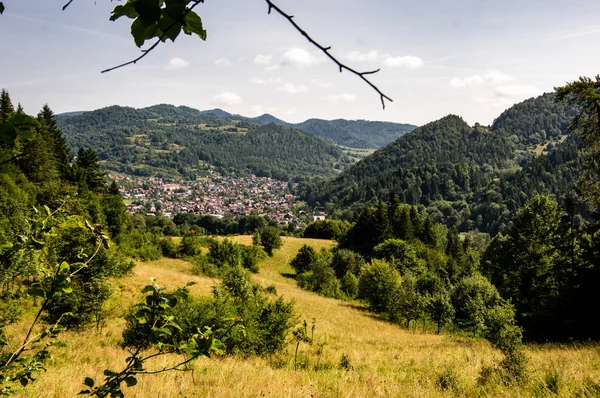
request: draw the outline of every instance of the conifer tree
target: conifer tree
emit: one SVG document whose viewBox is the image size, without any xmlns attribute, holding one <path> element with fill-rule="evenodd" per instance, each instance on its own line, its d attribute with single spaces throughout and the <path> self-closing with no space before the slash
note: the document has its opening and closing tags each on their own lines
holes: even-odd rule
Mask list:
<svg viewBox="0 0 600 398">
<path fill-rule="evenodd" d="M 10 117 L 14 114 L 14 108 L 12 103 L 8 92 L 4 88 L 0 93 L 0 123 L 6 123 Z"/>
<path fill-rule="evenodd" d="M 57 126 L 55 114 L 46 103 L 38 114 L 38 121 L 47 127 L 46 128 L 48 139 L 51 143 L 53 150 L 53 155 L 56 161 L 58 170 L 62 179 L 65 180 L 69 179 L 71 175 L 71 169 L 69 153 L 69 148 L 61 130 Z"/>
</svg>

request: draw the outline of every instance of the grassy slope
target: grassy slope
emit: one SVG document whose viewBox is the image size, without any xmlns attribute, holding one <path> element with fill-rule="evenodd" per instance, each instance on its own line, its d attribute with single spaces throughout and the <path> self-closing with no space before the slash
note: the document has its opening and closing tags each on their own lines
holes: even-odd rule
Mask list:
<svg viewBox="0 0 600 398">
<path fill-rule="evenodd" d="M 309 365 L 297 372 L 293 372 L 293 345 L 283 354 L 271 359 L 255 358 L 202 359 L 198 361 L 194 372 L 176 372 L 141 377 L 138 386 L 127 390 L 127 396 L 144 397 L 271 396 L 276 397 L 320 396 L 327 397 L 401 396 L 420 397 L 443 396 L 529 396 L 539 393 L 545 395 L 539 384 L 551 368 L 558 369 L 565 396 L 572 396 L 587 377 L 597 381 L 600 377 L 600 349 L 595 346 L 572 347 L 534 346 L 527 349 L 530 360 L 531 381 L 524 387 L 493 386 L 483 390 L 475 384 L 482 364 L 491 364 L 500 356 L 484 341 L 445 335 L 439 336 L 432 333 L 412 332 L 379 320 L 356 305 L 326 298 L 298 289 L 294 280 L 281 275 L 293 272 L 288 264 L 302 244 L 307 243 L 317 248 L 330 246 L 332 242 L 306 239 L 284 238 L 284 247 L 262 263 L 260 272 L 254 279 L 263 286 L 275 284 L 279 295 L 295 300 L 299 319 L 316 319 L 315 344 L 300 346 L 300 356 Z M 98 382 L 105 367 L 120 368 L 127 354 L 117 347 L 124 321 L 115 318 L 109 321 L 101 333 L 91 330 L 63 335 L 62 340 L 68 344 L 68 348 L 56 349 L 54 362 L 40 380 L 29 387 L 26 397 L 68 397 L 76 395 L 85 376 L 93 376 Z M 155 262 L 139 264 L 132 275 L 115 283 L 117 293 L 111 305 L 116 317 L 130 304 L 141 296 L 137 293 L 152 276 L 171 289 L 192 280 L 199 283 L 191 288 L 194 295 L 208 295 L 215 280 L 191 275 L 191 265 L 181 260 L 163 259 Z M 449 369 L 456 374 L 457 389 L 443 392 L 436 385 L 437 376 Z M 343 354 L 348 355 L 352 370 L 339 369 L 338 365 Z M 245 244 L 251 243 L 251 236 L 235 238 Z M 168 359 L 152 367 L 158 368 L 168 363 Z"/>
</svg>

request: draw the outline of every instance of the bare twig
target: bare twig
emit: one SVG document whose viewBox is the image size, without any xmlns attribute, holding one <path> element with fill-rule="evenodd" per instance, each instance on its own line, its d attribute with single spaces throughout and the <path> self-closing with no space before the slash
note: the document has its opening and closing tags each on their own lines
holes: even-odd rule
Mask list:
<svg viewBox="0 0 600 398">
<path fill-rule="evenodd" d="M 133 60 L 124 63 L 101 71 L 101 73 L 105 73 L 130 65 L 135 64 L 139 61 L 145 57 L 151 52 L 167 37 L 167 33 L 176 25 L 183 22 L 186 16 L 199 4 L 204 2 L 204 0 L 196 0 L 193 5 L 182 14 L 181 17 L 173 21 L 162 34 L 152 46 L 145 50 L 142 50 L 142 55 Z"/>
<path fill-rule="evenodd" d="M 75 0 L 70 0 L 62 7 L 62 11 L 63 11 Z"/>
<path fill-rule="evenodd" d="M 336 64 L 341 72 L 344 70 L 354 74 L 359 77 L 378 93 L 380 97 L 383 109 L 385 109 L 385 100 L 392 102 L 394 101 L 385 94 L 365 76 L 377 73 L 381 70 L 379 69 L 371 71 L 360 72 L 342 63 L 334 56 L 330 53 L 331 47 L 325 47 L 317 42 L 293 20 L 294 16 L 288 14 L 281 9 L 270 0 L 265 0 L 268 5 L 268 13 L 270 14 L 272 10 L 274 10 L 289 21 L 290 24 L 299 32 L 312 44 L 320 50 L 332 61 Z"/>
</svg>

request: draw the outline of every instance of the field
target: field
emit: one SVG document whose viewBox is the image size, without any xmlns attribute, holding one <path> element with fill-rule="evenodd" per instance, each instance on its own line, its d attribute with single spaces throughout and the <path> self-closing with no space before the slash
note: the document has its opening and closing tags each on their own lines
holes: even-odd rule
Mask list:
<svg viewBox="0 0 600 398">
<path fill-rule="evenodd" d="M 141 377 L 137 386 L 126 389 L 126 396 L 151 397 L 357 397 L 379 396 L 402 397 L 469 396 L 556 396 L 551 392 L 556 389 L 560 396 L 598 396 L 599 391 L 592 389 L 600 380 L 600 347 L 593 345 L 533 345 L 527 347 L 529 380 L 519 387 L 495 383 L 482 386 L 477 383 L 482 365 L 493 365 L 501 356 L 483 340 L 445 334 L 437 335 L 431 331 L 410 331 L 378 319 L 358 304 L 325 298 L 299 289 L 289 275 L 292 271 L 288 264 L 302 244 L 306 243 L 318 248 L 332 246 L 332 241 L 284 238 L 284 245 L 274 256 L 263 261 L 260 273 L 254 276 L 255 281 L 264 286 L 275 284 L 279 295 L 295 301 L 299 320 L 316 320 L 314 344 L 301 344 L 299 354 L 301 368 L 294 372 L 292 342 L 285 353 L 269 358 L 245 358 L 234 357 L 198 360 L 194 372 L 175 372 Z M 54 360 L 38 380 L 16 396 L 37 397 L 73 397 L 81 390 L 84 377 L 91 376 L 100 381 L 104 368 L 119 369 L 128 355 L 117 346 L 125 322 L 119 317 L 129 305 L 141 297 L 139 291 L 152 277 L 169 288 L 175 288 L 189 281 L 198 282 L 191 289 L 194 295 L 208 295 L 217 280 L 192 275 L 190 263 L 165 258 L 154 262 L 138 264 L 132 275 L 114 282 L 115 295 L 110 304 L 114 316 L 99 333 L 94 329 L 78 333 L 70 332 L 61 337 L 68 347 L 54 349 Z M 160 369 L 175 358 L 169 358 L 151 366 Z M 251 236 L 234 238 L 244 244 L 251 244 Z"/>
</svg>

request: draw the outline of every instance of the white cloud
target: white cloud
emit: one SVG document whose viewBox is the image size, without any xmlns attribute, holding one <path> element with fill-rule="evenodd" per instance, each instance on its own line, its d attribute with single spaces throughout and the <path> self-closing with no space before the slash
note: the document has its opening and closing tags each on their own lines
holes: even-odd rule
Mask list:
<svg viewBox="0 0 600 398">
<path fill-rule="evenodd" d="M 278 84 L 282 82 L 282 79 L 279 77 L 266 79 L 253 77 L 249 81 L 253 84 L 259 85 L 272 84 Z"/>
<path fill-rule="evenodd" d="M 319 63 L 323 62 L 323 58 L 315 56 L 303 49 L 299 48 L 292 48 L 283 54 L 283 65 L 294 65 L 300 67 L 307 67 L 315 65 Z"/>
<path fill-rule="evenodd" d="M 175 57 L 176 58 L 172 58 L 169 62 L 169 68 L 172 69 L 180 69 L 188 67 L 190 64 L 189 62 L 181 58 Z"/>
<path fill-rule="evenodd" d="M 271 71 L 278 70 L 282 67 L 279 65 L 271 65 L 273 66 L 269 66 L 264 69 L 267 71 Z"/>
<path fill-rule="evenodd" d="M 423 66 L 424 62 L 421 58 L 414 56 L 409 55 L 405 56 L 399 56 L 395 57 L 387 56 L 383 62 L 385 66 L 392 67 L 403 67 L 409 69 L 417 69 Z"/>
<path fill-rule="evenodd" d="M 287 115 L 292 115 L 296 113 L 297 112 L 297 108 L 293 107 L 289 107 L 291 108 L 286 109 L 284 113 Z"/>
<path fill-rule="evenodd" d="M 497 95 L 505 97 L 533 97 L 542 94 L 542 90 L 535 86 L 525 85 L 503 85 L 495 88 L 495 91 Z"/>
<path fill-rule="evenodd" d="M 331 83 L 329 83 L 319 79 L 315 79 L 311 80 L 311 82 L 313 85 L 319 88 L 327 88 L 331 86 Z"/>
<path fill-rule="evenodd" d="M 325 96 L 322 96 L 321 99 L 324 100 L 331 102 L 335 104 L 347 103 L 352 102 L 356 100 L 356 96 L 347 93 L 343 93 L 341 94 Z"/>
<path fill-rule="evenodd" d="M 463 79 L 457 78 L 453 78 L 450 82 L 450 86 L 454 88 L 461 88 L 470 87 L 486 83 L 493 86 L 499 85 L 507 83 L 514 81 L 513 77 L 497 70 L 489 70 L 483 77 L 478 74 Z"/>
<path fill-rule="evenodd" d="M 236 94 L 231 92 L 225 92 L 212 97 L 209 101 L 211 104 L 219 106 L 224 106 L 241 105 L 243 102 L 242 98 Z"/>
<path fill-rule="evenodd" d="M 470 87 L 484 83 L 485 80 L 479 75 L 474 75 L 463 79 L 455 78 L 453 78 L 449 83 L 451 87 L 455 88 L 459 88 Z"/>
<path fill-rule="evenodd" d="M 380 55 L 378 51 L 374 50 L 373 50 L 366 53 L 361 53 L 357 51 L 353 51 L 346 54 L 345 57 L 347 59 L 354 62 L 360 62 L 371 61 L 377 59 Z"/>
<path fill-rule="evenodd" d="M 233 62 L 225 58 L 220 58 L 216 60 L 215 59 L 215 64 L 219 66 L 230 66 L 232 63 Z"/>
<path fill-rule="evenodd" d="M 514 78 L 511 76 L 496 70 L 490 70 L 485 76 L 485 80 L 489 83 L 494 85 L 506 83 L 514 81 Z"/>
<path fill-rule="evenodd" d="M 272 59 L 272 55 L 268 55 L 258 54 L 254 59 L 254 63 L 258 65 L 264 66 L 269 65 Z"/>
<path fill-rule="evenodd" d="M 286 83 L 284 84 L 277 89 L 280 91 L 282 91 L 290 94 L 294 94 L 303 93 L 308 91 L 308 88 L 302 85 L 296 85 L 292 83 Z"/>
</svg>

